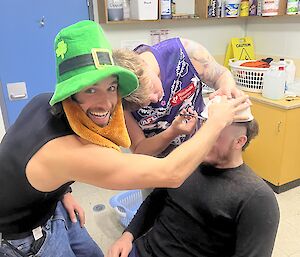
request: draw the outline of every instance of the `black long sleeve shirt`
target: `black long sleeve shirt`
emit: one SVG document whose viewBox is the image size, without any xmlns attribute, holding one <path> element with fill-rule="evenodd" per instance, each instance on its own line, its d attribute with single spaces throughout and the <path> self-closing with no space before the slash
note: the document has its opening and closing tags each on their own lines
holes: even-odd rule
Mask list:
<svg viewBox="0 0 300 257">
<path fill-rule="evenodd" d="M 132 221 L 126 230 L 132 233 L 135 239 L 135 243 L 141 256 L 146 257 L 152 256 L 159 257 L 187 257 L 191 256 L 204 257 L 270 257 L 272 252 L 279 221 L 279 209 L 274 193 L 265 182 L 257 176 L 244 164 L 236 168 L 230 169 L 218 169 L 211 166 L 201 165 L 186 181 L 179 189 L 155 189 L 144 202 Z"/>
</svg>

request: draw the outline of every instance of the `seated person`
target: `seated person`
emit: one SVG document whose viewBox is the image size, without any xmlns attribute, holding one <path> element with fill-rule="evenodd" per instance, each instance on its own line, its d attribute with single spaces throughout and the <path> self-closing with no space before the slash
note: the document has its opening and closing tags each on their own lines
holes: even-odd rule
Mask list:
<svg viewBox="0 0 300 257">
<path fill-rule="evenodd" d="M 153 191 L 142 204 L 137 213 L 123 234 L 109 250 L 108 257 L 128 256 L 133 257 L 186 257 L 190 256 L 205 257 L 271 257 L 279 221 L 279 208 L 273 192 L 265 182 L 260 178 L 243 162 L 242 153 L 249 143 L 258 133 L 258 123 L 254 119 L 246 122 L 235 122 L 223 129 L 217 141 L 202 163 L 190 177 L 186 180 L 182 186 L 176 189 L 168 189 L 158 188 Z"/>
</svg>

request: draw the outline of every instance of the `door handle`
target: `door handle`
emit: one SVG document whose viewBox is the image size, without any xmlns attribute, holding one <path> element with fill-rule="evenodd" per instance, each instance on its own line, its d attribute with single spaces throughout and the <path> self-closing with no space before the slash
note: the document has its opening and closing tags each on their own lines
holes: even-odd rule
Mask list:
<svg viewBox="0 0 300 257">
<path fill-rule="evenodd" d="M 277 132 L 280 133 L 281 131 L 281 127 L 282 123 L 280 120 L 277 124 Z"/>
<path fill-rule="evenodd" d="M 15 100 L 25 98 L 26 96 L 26 94 L 15 95 L 11 94 L 10 97 L 10 98 Z"/>
<path fill-rule="evenodd" d="M 44 27 L 45 25 L 45 16 L 42 16 L 42 17 L 39 22 L 40 26 L 40 27 Z"/>
</svg>

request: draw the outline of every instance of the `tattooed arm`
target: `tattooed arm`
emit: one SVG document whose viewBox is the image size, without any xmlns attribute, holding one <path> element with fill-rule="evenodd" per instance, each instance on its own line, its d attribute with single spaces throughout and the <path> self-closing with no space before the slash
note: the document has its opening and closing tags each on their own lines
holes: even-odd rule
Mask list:
<svg viewBox="0 0 300 257">
<path fill-rule="evenodd" d="M 237 88 L 234 80 L 229 70 L 223 66 L 217 63 L 213 56 L 209 53 L 207 49 L 200 44 L 190 40 L 181 38 L 181 41 L 193 65 L 194 66 L 203 82 L 217 90 L 209 96 L 212 98 L 216 95 L 226 95 L 230 98 L 239 96 L 243 94 L 243 92 Z"/>
</svg>

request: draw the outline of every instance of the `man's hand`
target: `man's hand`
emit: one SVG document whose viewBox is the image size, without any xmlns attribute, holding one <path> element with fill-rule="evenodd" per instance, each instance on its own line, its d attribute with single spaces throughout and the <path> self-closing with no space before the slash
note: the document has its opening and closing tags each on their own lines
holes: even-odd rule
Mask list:
<svg viewBox="0 0 300 257">
<path fill-rule="evenodd" d="M 66 193 L 63 198 L 62 201 L 63 204 L 66 210 L 67 211 L 72 222 L 76 224 L 77 220 L 76 214 L 77 214 L 80 221 L 80 226 L 83 227 L 85 223 L 85 214 L 83 208 L 78 204 L 74 198 L 71 193 Z"/>
<path fill-rule="evenodd" d="M 131 252 L 132 248 L 133 235 L 129 232 L 124 232 L 122 236 L 112 245 L 108 251 L 107 256 L 105 257 L 128 257 L 129 253 Z"/>
<path fill-rule="evenodd" d="M 195 131 L 195 129 L 197 122 L 198 116 L 197 112 L 190 109 L 188 111 L 184 109 L 180 112 L 180 113 L 173 121 L 169 128 L 174 134 L 178 136 L 181 135 L 189 135 Z"/>
<path fill-rule="evenodd" d="M 249 118 L 244 116 L 245 115 L 240 113 L 240 112 L 246 109 L 250 106 L 249 100 L 247 95 L 242 96 L 234 99 L 228 100 L 226 96 L 224 94 L 219 100 L 210 104 L 208 108 L 208 121 L 210 120 L 214 120 L 218 123 L 221 124 L 223 121 L 223 124 L 229 125 L 236 120 L 243 120 Z"/>
<path fill-rule="evenodd" d="M 214 92 L 209 95 L 209 99 L 213 99 L 215 96 L 220 95 L 218 96 L 226 95 L 228 99 L 235 98 L 242 96 L 245 94 L 244 92 L 236 87 L 235 83 L 229 83 L 233 81 L 230 80 L 228 83 L 224 83 Z"/>
</svg>

